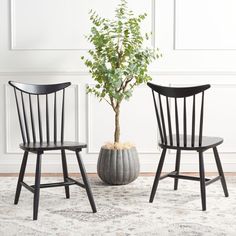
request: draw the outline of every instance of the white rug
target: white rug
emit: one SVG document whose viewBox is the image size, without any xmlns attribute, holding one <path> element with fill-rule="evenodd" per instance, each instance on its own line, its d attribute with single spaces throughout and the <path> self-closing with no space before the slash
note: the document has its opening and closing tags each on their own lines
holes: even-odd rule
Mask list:
<svg viewBox="0 0 236 236">
<path fill-rule="evenodd" d="M 207 212 L 201 212 L 200 190 L 199 183 L 194 181 L 179 180 L 179 191 L 173 191 L 173 179 L 166 179 L 161 181 L 154 201 L 151 205 L 148 201 L 154 177 L 140 177 L 134 182 L 128 185 L 122 186 L 110 186 L 104 185 L 98 178 L 90 178 L 91 185 L 98 211 L 96 214 L 92 213 L 85 191 L 75 185 L 70 187 L 71 191 L 71 198 L 66 200 L 63 187 L 55 188 L 41 189 L 39 212 L 39 221 L 32 221 L 32 200 L 33 194 L 23 188 L 18 205 L 13 205 L 16 184 L 17 178 L 9 177 L 2 177 L 0 180 L 0 236 L 17 235 L 56 235 L 60 236 L 79 235 L 114 235 L 118 236 L 129 235 L 158 235 L 162 236 L 169 235 L 178 235 L 197 236 L 204 235 L 221 236 L 236 235 L 236 177 L 228 177 L 227 181 L 230 198 L 225 198 L 219 181 L 207 187 Z M 48 177 L 42 179 L 42 183 L 61 181 L 60 178 Z M 33 183 L 33 178 L 27 177 L 24 182 Z"/>
</svg>

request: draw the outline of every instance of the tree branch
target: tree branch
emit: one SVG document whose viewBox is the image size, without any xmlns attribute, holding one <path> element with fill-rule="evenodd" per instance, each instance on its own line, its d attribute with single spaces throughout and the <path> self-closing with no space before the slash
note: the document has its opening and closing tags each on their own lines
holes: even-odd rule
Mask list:
<svg viewBox="0 0 236 236">
<path fill-rule="evenodd" d="M 130 81 L 131 82 L 133 78 L 132 76 L 130 79 L 126 80 L 126 81 L 122 89 L 123 91 L 124 92 L 126 88 Z"/>
<path fill-rule="evenodd" d="M 111 106 L 112 106 L 113 109 L 113 106 L 106 98 L 102 98 Z"/>
</svg>

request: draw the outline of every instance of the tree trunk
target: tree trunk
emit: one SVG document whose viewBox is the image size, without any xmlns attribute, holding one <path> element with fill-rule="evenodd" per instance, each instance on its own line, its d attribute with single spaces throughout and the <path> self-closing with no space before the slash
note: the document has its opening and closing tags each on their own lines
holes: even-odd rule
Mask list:
<svg viewBox="0 0 236 236">
<path fill-rule="evenodd" d="M 115 128 L 114 139 L 114 143 L 119 143 L 120 139 L 120 105 L 118 104 L 115 111 Z"/>
</svg>

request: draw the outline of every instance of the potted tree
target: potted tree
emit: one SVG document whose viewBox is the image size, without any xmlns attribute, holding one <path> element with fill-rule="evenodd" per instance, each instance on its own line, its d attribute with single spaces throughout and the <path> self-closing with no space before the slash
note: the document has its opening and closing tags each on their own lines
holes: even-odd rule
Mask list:
<svg viewBox="0 0 236 236">
<path fill-rule="evenodd" d="M 147 15 L 146 13 L 141 15 L 135 16 L 133 11 L 129 10 L 127 4 L 127 0 L 122 0 L 115 11 L 115 19 L 109 19 L 100 17 L 95 11 L 90 11 L 90 19 L 92 23 L 91 32 L 86 38 L 94 47 L 88 51 L 90 58 L 82 58 L 92 76 L 96 83 L 95 86 L 89 86 L 86 92 L 92 93 L 101 100 L 105 100 L 111 107 L 114 112 L 115 118 L 114 142 L 103 146 L 100 151 L 97 168 L 99 177 L 105 182 L 109 184 L 126 184 L 131 182 L 137 178 L 139 173 L 139 162 L 137 152 L 135 147 L 126 143 L 120 143 L 120 112 L 122 101 L 127 100 L 131 97 L 135 87 L 152 79 L 148 74 L 148 66 L 152 61 L 160 56 L 158 49 L 144 47 L 145 40 L 148 40 L 149 34 L 142 35 L 140 25 Z"/>
</svg>

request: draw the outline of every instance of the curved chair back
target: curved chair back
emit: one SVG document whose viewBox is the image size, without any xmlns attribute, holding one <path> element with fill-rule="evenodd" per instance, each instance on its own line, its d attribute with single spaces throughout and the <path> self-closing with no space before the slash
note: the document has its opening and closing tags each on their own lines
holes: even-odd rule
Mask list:
<svg viewBox="0 0 236 236">
<path fill-rule="evenodd" d="M 210 87 L 210 85 L 206 85 L 191 87 L 166 87 L 158 85 L 151 83 L 146 84 L 152 89 L 152 93 L 153 97 L 159 132 L 162 144 L 167 144 L 172 146 L 174 143 L 178 146 L 182 145 L 187 147 L 187 138 L 188 132 L 191 136 L 191 146 L 195 146 L 195 138 L 197 137 L 199 147 L 202 143 L 203 125 L 204 101 L 204 91 Z M 199 106 L 196 105 L 197 95 L 200 95 L 199 102 Z M 196 134 L 197 123 L 199 126 L 198 138 L 195 134 Z M 156 98 L 155 93 L 157 93 L 159 102 L 158 103 Z M 197 114 L 199 114 L 199 122 L 197 122 Z M 183 139 L 180 138 L 180 134 L 183 134 Z M 173 104 L 174 109 L 171 110 L 172 106 L 171 100 Z M 183 109 L 179 109 L 180 105 L 182 105 Z M 175 135 L 173 134 L 173 130 L 175 130 Z M 188 109 L 187 106 L 187 98 L 188 100 Z M 184 143 L 179 143 L 182 141 Z"/>
<path fill-rule="evenodd" d="M 28 84 L 11 81 L 8 82 L 14 89 L 15 98 L 16 102 L 17 110 L 21 132 L 23 143 L 37 142 L 37 140 L 42 143 L 44 140 L 48 143 L 52 141 L 57 142 L 58 140 L 58 127 L 57 122 L 58 116 L 57 111 L 59 106 L 61 105 L 61 112 L 60 137 L 59 139 L 62 143 L 64 140 L 64 122 L 65 92 L 65 88 L 72 84 L 69 82 L 57 84 L 38 85 L 34 84 Z M 50 132 L 50 115 L 50 110 L 53 110 L 53 137 L 51 137 Z M 57 96 L 58 92 L 62 92 L 61 101 L 58 101 Z M 42 123 L 45 119 L 46 126 L 46 130 L 43 130 L 43 126 Z M 49 105 L 49 95 L 53 100 L 53 104 Z M 45 106 L 41 106 L 43 102 L 45 102 Z M 45 107 L 44 111 L 41 107 Z"/>
</svg>

